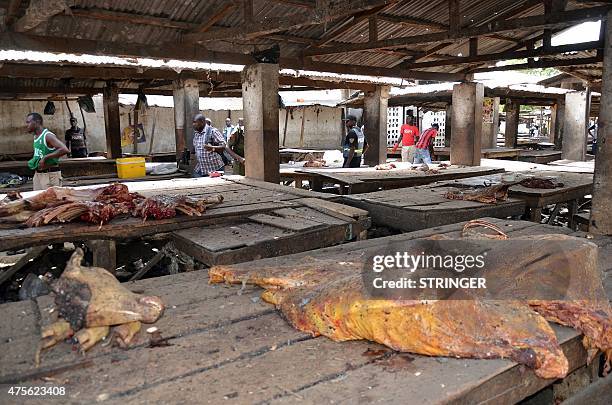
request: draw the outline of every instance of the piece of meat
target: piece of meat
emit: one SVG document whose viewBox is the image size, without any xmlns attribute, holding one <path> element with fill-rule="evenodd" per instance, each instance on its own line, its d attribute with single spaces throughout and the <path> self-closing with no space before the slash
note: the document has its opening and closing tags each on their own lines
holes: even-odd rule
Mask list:
<svg viewBox="0 0 612 405">
<path fill-rule="evenodd" d="M 160 195 L 143 199 L 137 203 L 133 211 L 133 215 L 141 217 L 145 220 L 149 217 L 156 219 L 172 218 L 176 215 L 178 211 L 190 216 L 201 216 L 205 211 L 207 207 L 221 203 L 223 199 L 222 195 L 218 195 L 206 198 L 197 198 L 181 195 Z"/>
<path fill-rule="evenodd" d="M 76 331 L 84 327 L 93 327 L 119 325 L 137 321 L 148 323 L 153 323 L 163 314 L 164 305 L 158 297 L 136 295 L 125 287 L 110 273 L 102 268 L 81 266 L 84 252 L 78 248 L 70 259 L 61 277 L 50 285 L 56 295 L 55 300 L 60 316 L 71 324 L 72 329 Z"/>
<path fill-rule="evenodd" d="M 375 166 L 375 170 L 391 170 L 396 168 L 396 165 L 393 163 L 387 163 L 383 164 L 379 164 Z"/>
<path fill-rule="evenodd" d="M 469 191 L 456 190 L 452 190 L 445 193 L 444 197 L 448 199 L 471 201 L 475 201 L 490 204 L 495 204 L 500 201 L 506 201 L 508 197 L 508 190 L 511 184 L 500 184 Z"/>
<path fill-rule="evenodd" d="M 314 158 L 305 162 L 304 167 L 325 167 L 326 165 L 326 161 L 321 159 L 314 159 Z"/>
<path fill-rule="evenodd" d="M 528 188 L 547 189 L 551 189 L 563 187 L 565 185 L 562 183 L 558 183 L 546 178 L 531 177 L 522 180 L 517 183 L 523 186 Z"/>
<path fill-rule="evenodd" d="M 547 320 L 574 327 L 585 334 L 587 349 L 600 349 L 610 355 L 612 334 L 610 305 L 606 299 L 593 257 L 597 247 L 586 240 L 559 235 L 512 239 L 519 245 L 508 251 L 504 242 L 496 239 L 479 240 L 471 233 L 470 238 L 462 240 L 481 244 L 488 249 L 489 258 L 495 258 L 488 269 L 490 275 L 484 295 L 474 295 L 469 291 L 458 290 L 448 299 L 373 298 L 368 292 L 363 272 L 365 255 L 349 263 L 334 256 L 324 260 L 307 257 L 294 264 L 271 263 L 227 266 L 215 266 L 208 271 L 211 283 L 255 284 L 265 288 L 263 299 L 277 306 L 289 322 L 298 329 L 340 341 L 344 340 L 367 339 L 384 344 L 394 349 L 421 354 L 481 358 L 506 357 L 534 368 L 537 375 L 546 378 L 564 377 L 568 371 L 568 363 Z M 534 248 L 536 241 L 550 240 L 556 242 Z M 411 247 L 420 253 L 422 241 Z M 461 296 L 469 299 L 452 299 Z"/>
</svg>

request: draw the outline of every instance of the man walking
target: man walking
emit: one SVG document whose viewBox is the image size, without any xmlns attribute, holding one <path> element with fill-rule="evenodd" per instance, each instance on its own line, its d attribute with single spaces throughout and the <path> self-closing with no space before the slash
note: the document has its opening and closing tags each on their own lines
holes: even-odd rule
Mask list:
<svg viewBox="0 0 612 405">
<path fill-rule="evenodd" d="M 438 131 L 439 127 L 438 123 L 434 123 L 431 128 L 424 131 L 420 136 L 416 145 L 414 163 L 415 164 L 423 163 L 430 164 L 432 163 L 431 159 L 430 148 L 432 146 Z"/>
<path fill-rule="evenodd" d="M 69 152 L 67 147 L 51 132 L 47 128 L 43 128 L 43 119 L 41 115 L 37 113 L 29 113 L 26 118 L 26 128 L 34 137 L 33 146 L 34 152 L 33 156 L 28 162 L 28 167 L 35 172 L 33 180 L 33 190 L 43 190 L 53 186 L 61 186 L 61 173 L 59 167 L 59 158 L 65 155 Z"/>
<path fill-rule="evenodd" d="M 70 123 L 71 127 L 65 131 L 65 137 L 66 145 L 72 158 L 84 158 L 88 156 L 86 144 L 86 140 L 84 130 L 78 127 L 78 120 L 74 117 L 70 117 Z"/>
<path fill-rule="evenodd" d="M 344 161 L 343 168 L 359 168 L 361 165 L 361 160 L 364 153 L 366 153 L 368 146 L 363 132 L 356 124 L 357 120 L 354 115 L 348 115 L 345 120 L 348 131 L 344 141 L 343 152 Z"/>
<path fill-rule="evenodd" d="M 193 175 L 195 177 L 201 177 L 208 176 L 213 172 L 224 170 L 224 163 L 221 154 L 226 149 L 226 144 L 221 133 L 210 125 L 207 125 L 205 117 L 201 114 L 194 115 L 193 124 L 194 133 L 193 144 L 193 153 L 196 157 L 196 166 Z"/>
<path fill-rule="evenodd" d="M 415 138 L 419 135 L 419 131 L 417 127 L 412 125 L 412 121 L 410 120 L 400 127 L 400 135 L 401 137 L 393 148 L 394 154 L 401 142 L 402 145 L 401 154 L 402 162 L 413 162 L 415 153 Z"/>
</svg>

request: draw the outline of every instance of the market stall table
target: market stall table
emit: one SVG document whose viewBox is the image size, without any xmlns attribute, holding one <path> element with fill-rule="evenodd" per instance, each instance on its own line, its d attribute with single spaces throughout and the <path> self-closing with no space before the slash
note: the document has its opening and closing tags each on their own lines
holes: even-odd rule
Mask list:
<svg viewBox="0 0 612 405">
<path fill-rule="evenodd" d="M 289 179 L 295 182 L 296 188 L 301 188 L 302 181 L 308 181 L 313 191 L 322 191 L 324 184 L 339 184 L 341 194 L 367 193 L 384 189 L 390 189 L 427 184 L 438 181 L 478 176 L 504 172 L 504 169 L 478 166 L 453 166 L 442 168 L 435 164 L 429 165 L 433 171 L 427 172 L 406 168 L 411 165 L 397 163 L 398 168 L 390 170 L 377 170 L 373 168 L 356 168 L 352 169 L 342 168 L 318 168 L 314 169 L 299 167 L 291 167 L 291 165 L 283 165 L 280 171 L 281 179 Z"/>
<path fill-rule="evenodd" d="M 541 164 L 546 164 L 557 160 L 561 158 L 562 151 L 548 150 L 521 150 L 519 156 L 518 160 L 520 161 Z"/>
<path fill-rule="evenodd" d="M 126 283 L 131 290 L 144 294 L 161 296 L 167 307 L 165 314 L 155 325 L 170 345 L 166 347 L 149 347 L 149 336 L 142 330 L 135 345 L 127 350 L 99 344 L 83 356 L 72 350 L 69 343 L 61 343 L 42 354 L 40 367 L 34 367 L 41 327 L 51 322 L 52 297 L 47 297 L 1 305 L 3 321 L 0 325 L 0 383 L 24 386 L 40 385 L 65 387 L 66 396 L 45 398 L 47 402 L 153 403 L 183 402 L 212 403 L 292 403 L 299 399 L 306 403 L 357 402 L 393 402 L 402 397 L 421 403 L 480 403 L 494 398 L 499 403 L 515 403 L 556 382 L 536 377 L 532 371 L 509 360 L 480 360 L 431 357 L 393 352 L 377 344 L 364 341 L 334 342 L 324 337 L 315 338 L 292 327 L 280 317 L 274 308 L 260 299 L 261 289 L 248 286 L 209 285 L 205 270 Z M 392 242 L 442 234 L 459 235 L 462 223 L 388 237 L 357 242 L 300 254 L 263 260 L 275 263 L 293 263 L 301 258 L 315 256 L 322 259 L 349 260 L 356 255 L 373 251 Z M 584 370 L 587 356 L 581 342 L 582 336 L 575 330 L 554 325 L 554 330 L 568 360 L 570 372 Z M 552 227 L 528 222 L 487 219 L 502 227 L 510 236 L 571 232 L 566 228 Z M 39 399 L 21 397 L 22 403 L 33 402 Z"/>
<path fill-rule="evenodd" d="M 502 147 L 498 147 L 496 148 L 482 149 L 481 154 L 481 158 L 492 159 L 508 159 L 517 160 L 522 149 Z M 437 160 L 448 160 L 450 157 L 450 147 L 435 147 L 434 150 L 435 156 Z"/>
<path fill-rule="evenodd" d="M 181 194 L 193 196 L 210 196 L 220 194 L 224 197 L 223 203 L 208 210 L 201 216 L 179 216 L 169 219 L 144 221 L 139 218 L 116 218 L 102 226 L 79 223 L 54 224 L 33 228 L 17 228 L 13 225 L 4 224 L 0 226 L 0 245 L 4 250 L 71 241 L 96 240 L 104 239 L 119 240 L 142 237 L 148 235 L 206 225 L 218 224 L 286 208 L 300 208 L 302 204 L 295 201 L 304 198 L 332 199 L 334 195 L 315 193 L 284 186 L 247 179 L 241 176 L 228 176 L 221 178 L 178 179 L 156 181 L 127 183 L 130 191 L 136 191 L 146 196 L 161 194 Z M 25 197 L 36 192 L 24 193 Z"/>
<path fill-rule="evenodd" d="M 522 215 L 525 210 L 525 204 L 522 200 L 513 198 L 494 204 L 490 204 L 474 201 L 451 200 L 444 197 L 445 193 L 457 188 L 434 184 L 360 194 L 355 194 L 343 196 L 342 200 L 345 204 L 367 210 L 371 216 L 373 224 L 379 226 L 384 226 L 405 231 L 412 231 L 479 218 L 483 216 L 501 218 Z"/>
<path fill-rule="evenodd" d="M 577 210 L 578 200 L 584 197 L 592 192 L 593 175 L 577 173 L 550 171 L 528 171 L 530 172 L 520 172 L 525 175 L 540 177 L 548 177 L 552 179 L 556 182 L 563 183 L 562 187 L 551 189 L 546 189 L 528 188 L 517 184 L 510 187 L 509 192 L 510 196 L 524 201 L 527 209 L 530 220 L 537 222 L 541 221 L 542 208 L 548 205 L 557 204 L 567 204 L 569 212 L 568 215 L 570 219 L 570 228 L 574 225 L 573 218 Z M 496 174 L 440 183 L 447 186 L 481 186 L 485 184 L 496 184 L 501 182 L 501 175 Z"/>
</svg>

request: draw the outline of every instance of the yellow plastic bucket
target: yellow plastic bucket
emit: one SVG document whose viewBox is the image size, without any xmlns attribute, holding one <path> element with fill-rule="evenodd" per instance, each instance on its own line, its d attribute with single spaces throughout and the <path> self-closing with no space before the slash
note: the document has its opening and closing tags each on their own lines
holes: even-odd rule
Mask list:
<svg viewBox="0 0 612 405">
<path fill-rule="evenodd" d="M 145 157 L 130 157 L 128 158 L 120 158 L 116 159 L 116 165 L 117 169 L 118 177 L 122 179 L 143 177 L 146 175 L 145 162 Z"/>
</svg>

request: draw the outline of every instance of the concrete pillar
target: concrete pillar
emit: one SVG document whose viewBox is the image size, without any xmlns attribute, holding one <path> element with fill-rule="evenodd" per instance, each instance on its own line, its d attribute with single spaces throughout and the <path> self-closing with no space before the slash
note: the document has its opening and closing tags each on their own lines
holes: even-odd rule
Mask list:
<svg viewBox="0 0 612 405">
<path fill-rule="evenodd" d="M 586 157 L 587 135 L 587 131 L 589 122 L 590 102 L 591 95 L 588 89 L 585 91 L 567 93 L 565 97 L 564 132 L 562 146 L 562 158 L 577 161 L 585 161 Z"/>
<path fill-rule="evenodd" d="M 246 161 L 245 170 L 246 176 L 255 179 L 275 183 L 280 183 L 279 167 L 280 162 L 279 155 L 279 96 L 278 92 L 279 80 L 279 64 L 258 64 L 246 65 L 242 73 L 242 87 L 243 111 L 245 122 L 245 157 Z"/>
<path fill-rule="evenodd" d="M 494 96 L 492 106 L 492 122 L 483 122 L 482 127 L 482 149 L 486 149 L 495 148 L 497 145 L 497 136 L 499 125 L 499 112 L 500 98 Z"/>
<path fill-rule="evenodd" d="M 200 91 L 198 81 L 195 79 L 183 79 L 184 105 L 185 119 L 184 123 L 185 135 L 185 146 L 191 150 L 193 147 L 193 131 L 192 127 L 193 117 L 200 112 L 199 105 L 199 97 Z"/>
<path fill-rule="evenodd" d="M 119 102 L 118 98 L 119 92 L 117 88 L 114 84 L 107 84 L 103 91 L 103 102 L 106 137 L 106 146 L 107 157 L 113 159 L 120 158 L 122 155 L 121 142 L 121 132 L 120 121 Z"/>
<path fill-rule="evenodd" d="M 378 86 L 374 92 L 366 92 L 364 100 L 364 115 L 363 119 L 364 125 L 364 132 L 369 146 L 368 151 L 363 158 L 366 165 L 373 166 L 386 162 L 387 132 L 387 110 L 390 86 Z"/>
<path fill-rule="evenodd" d="M 612 128 L 612 28 L 612 10 L 607 13 L 608 24 L 605 33 L 604 54 L 602 78 L 602 87 L 600 103 L 598 127 L 598 149 L 595 160 L 595 164 L 592 205 L 589 232 L 605 235 L 612 235 Z"/>
<path fill-rule="evenodd" d="M 176 80 L 173 85 L 173 96 L 174 112 L 175 134 L 176 156 L 177 163 L 181 160 L 185 149 L 190 149 L 192 147 L 186 148 L 185 139 L 185 114 L 184 91 L 182 81 Z"/>
<path fill-rule="evenodd" d="M 445 126 L 445 147 L 450 147 L 451 143 L 452 129 L 452 104 L 448 104 L 446 105 Z"/>
<path fill-rule="evenodd" d="M 520 104 L 508 99 L 506 102 L 506 112 L 505 135 L 504 133 L 505 142 L 504 146 L 509 148 L 513 148 L 517 146 L 518 128 L 519 124 L 520 108 Z"/>
<path fill-rule="evenodd" d="M 452 116 L 452 124 L 453 134 L 451 140 L 450 160 L 452 164 L 461 165 L 476 166 L 480 165 L 481 153 L 482 121 L 482 111 L 484 92 L 484 85 L 481 83 L 467 82 L 454 85 L 453 89 L 452 102 L 453 107 Z"/>
</svg>

